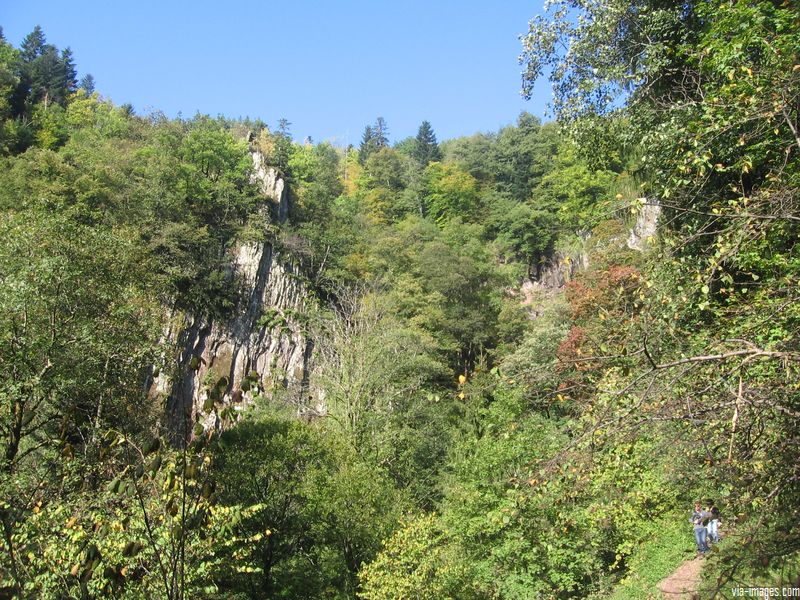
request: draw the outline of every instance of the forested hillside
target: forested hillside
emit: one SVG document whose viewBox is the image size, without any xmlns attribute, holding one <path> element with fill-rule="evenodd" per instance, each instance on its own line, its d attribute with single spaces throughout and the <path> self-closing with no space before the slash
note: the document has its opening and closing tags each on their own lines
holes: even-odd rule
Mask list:
<svg viewBox="0 0 800 600">
<path fill-rule="evenodd" d="M 423 121 L 417 136 L 394 141 L 382 116 L 366 126 L 358 147 L 294 142 L 290 122 L 143 114 L 102 97 L 89 74 L 80 79 L 71 51 L 50 45 L 38 26 L 17 49 L 0 36 L 0 551 L 0 598 L 325 598 L 402 599 L 659 598 L 658 583 L 695 552 L 689 515 L 694 502 L 713 498 L 722 511 L 723 537 L 703 561 L 701 598 L 732 597 L 737 586 L 800 586 L 800 396 L 798 204 L 800 133 L 800 9 L 790 0 L 711 2 L 557 0 L 522 39 L 523 92 L 544 74 L 553 84 L 555 121 L 544 123 L 526 112 L 500 131 L 438 141 L 433 123 Z M 248 345 L 244 370 L 222 357 L 221 330 Z M 303 368 L 287 373 L 280 352 L 302 347 Z M 266 194 L 264 179 L 286 183 L 285 205 Z M 280 278 L 300 300 L 262 291 Z"/>
</svg>

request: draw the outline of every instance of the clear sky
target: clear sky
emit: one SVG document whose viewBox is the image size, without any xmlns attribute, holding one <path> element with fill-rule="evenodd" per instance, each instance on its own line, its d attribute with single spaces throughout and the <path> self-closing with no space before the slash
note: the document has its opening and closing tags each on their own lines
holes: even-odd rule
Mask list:
<svg viewBox="0 0 800 600">
<path fill-rule="evenodd" d="M 493 131 L 514 121 L 522 109 L 542 117 L 551 94 L 546 83 L 539 84 L 532 100 L 524 101 L 519 94 L 521 69 L 516 60 L 522 48 L 517 37 L 526 31 L 528 20 L 543 8 L 541 0 L 397 0 L 171 1 L 107 0 L 101 3 L 78 0 L 1 0 L 0 21 L 7 39 L 16 46 L 39 23 L 50 42 L 61 48 L 71 46 L 80 75 L 90 72 L 95 78 L 98 91 L 119 103 L 130 102 L 139 113 L 158 108 L 170 116 L 204 113 L 264 119 L 272 128 L 281 116 L 290 120 L 293 138 L 358 143 L 365 125 L 383 115 L 393 142 L 415 133 L 422 119 L 430 121 L 440 140 L 481 131 Z"/>
</svg>

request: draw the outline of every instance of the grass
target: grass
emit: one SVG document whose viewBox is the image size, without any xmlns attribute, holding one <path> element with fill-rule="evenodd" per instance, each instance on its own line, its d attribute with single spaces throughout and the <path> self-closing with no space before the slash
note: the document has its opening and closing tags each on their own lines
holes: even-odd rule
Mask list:
<svg viewBox="0 0 800 600">
<path fill-rule="evenodd" d="M 686 560 L 694 557 L 695 547 L 692 530 L 683 514 L 673 515 L 651 524 L 647 528 L 649 536 L 634 552 L 628 560 L 628 573 L 612 591 L 609 600 L 635 600 L 660 599 L 661 595 L 657 588 L 658 584 Z"/>
</svg>

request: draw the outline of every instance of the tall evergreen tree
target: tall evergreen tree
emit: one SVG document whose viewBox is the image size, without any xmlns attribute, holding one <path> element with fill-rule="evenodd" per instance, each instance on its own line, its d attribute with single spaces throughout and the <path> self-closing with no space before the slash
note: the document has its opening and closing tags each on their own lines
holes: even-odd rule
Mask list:
<svg viewBox="0 0 800 600">
<path fill-rule="evenodd" d="M 359 151 L 359 163 L 364 164 L 371 154 L 381 149 L 389 146 L 388 135 L 388 127 L 383 117 L 378 117 L 374 125 L 365 127 Z"/>
<path fill-rule="evenodd" d="M 383 117 L 378 117 L 373 128 L 373 135 L 375 150 L 378 150 L 389 146 L 388 135 L 388 127 Z"/>
<path fill-rule="evenodd" d="M 39 25 L 36 25 L 33 31 L 25 37 L 20 47 L 20 53 L 21 59 L 25 62 L 31 62 L 42 54 L 46 43 L 46 39 L 42 29 Z"/>
<path fill-rule="evenodd" d="M 56 47 L 48 44 L 42 50 L 41 54 L 23 68 L 27 72 L 30 89 L 30 94 L 27 100 L 28 109 L 37 102 L 44 102 L 45 106 L 55 102 L 64 104 L 66 97 L 66 86 L 64 65 Z"/>
<path fill-rule="evenodd" d="M 77 73 L 72 54 L 71 48 L 67 47 L 61 52 L 61 61 L 63 73 L 63 88 L 65 95 L 76 91 L 78 87 Z"/>
<path fill-rule="evenodd" d="M 291 139 L 291 135 L 290 131 L 291 123 L 285 118 L 279 118 L 277 126 L 276 134 L 287 139 Z"/>
<path fill-rule="evenodd" d="M 361 143 L 359 149 L 359 162 L 363 165 L 372 151 L 373 141 L 373 131 L 371 126 L 367 125 L 362 135 Z"/>
<path fill-rule="evenodd" d="M 277 166 L 285 172 L 288 170 L 288 165 L 292 147 L 292 141 L 290 129 L 291 123 L 286 118 L 282 118 L 278 121 L 276 133 L 274 135 L 274 142 L 275 146 L 274 153 L 274 158 Z"/>
<path fill-rule="evenodd" d="M 428 163 L 433 162 L 441 161 L 441 152 L 435 134 L 431 125 L 426 119 L 420 126 L 415 141 L 413 156 L 419 163 L 424 168 Z"/>
<path fill-rule="evenodd" d="M 45 107 L 55 102 L 65 107 L 69 94 L 77 90 L 77 74 L 71 49 L 67 48 L 60 52 L 54 45 L 46 43 L 46 39 L 41 27 L 37 25 L 31 33 L 26 36 L 21 45 L 18 83 L 11 98 L 11 104 L 14 116 L 29 115 L 36 103 L 43 102 Z"/>
<path fill-rule="evenodd" d="M 84 90 L 87 95 L 91 95 L 95 90 L 95 82 L 94 77 L 90 74 L 86 74 L 80 81 L 79 88 Z"/>
</svg>

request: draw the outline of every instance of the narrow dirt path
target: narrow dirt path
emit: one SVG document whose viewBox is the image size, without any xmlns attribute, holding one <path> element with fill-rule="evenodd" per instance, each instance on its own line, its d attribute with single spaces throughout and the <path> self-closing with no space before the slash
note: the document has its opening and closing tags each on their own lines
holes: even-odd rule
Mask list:
<svg viewBox="0 0 800 600">
<path fill-rule="evenodd" d="M 699 556 L 691 560 L 686 561 L 658 585 L 659 590 L 661 591 L 665 600 L 692 600 L 699 598 L 698 591 L 700 584 L 700 575 L 703 565 L 704 559 Z"/>
</svg>

